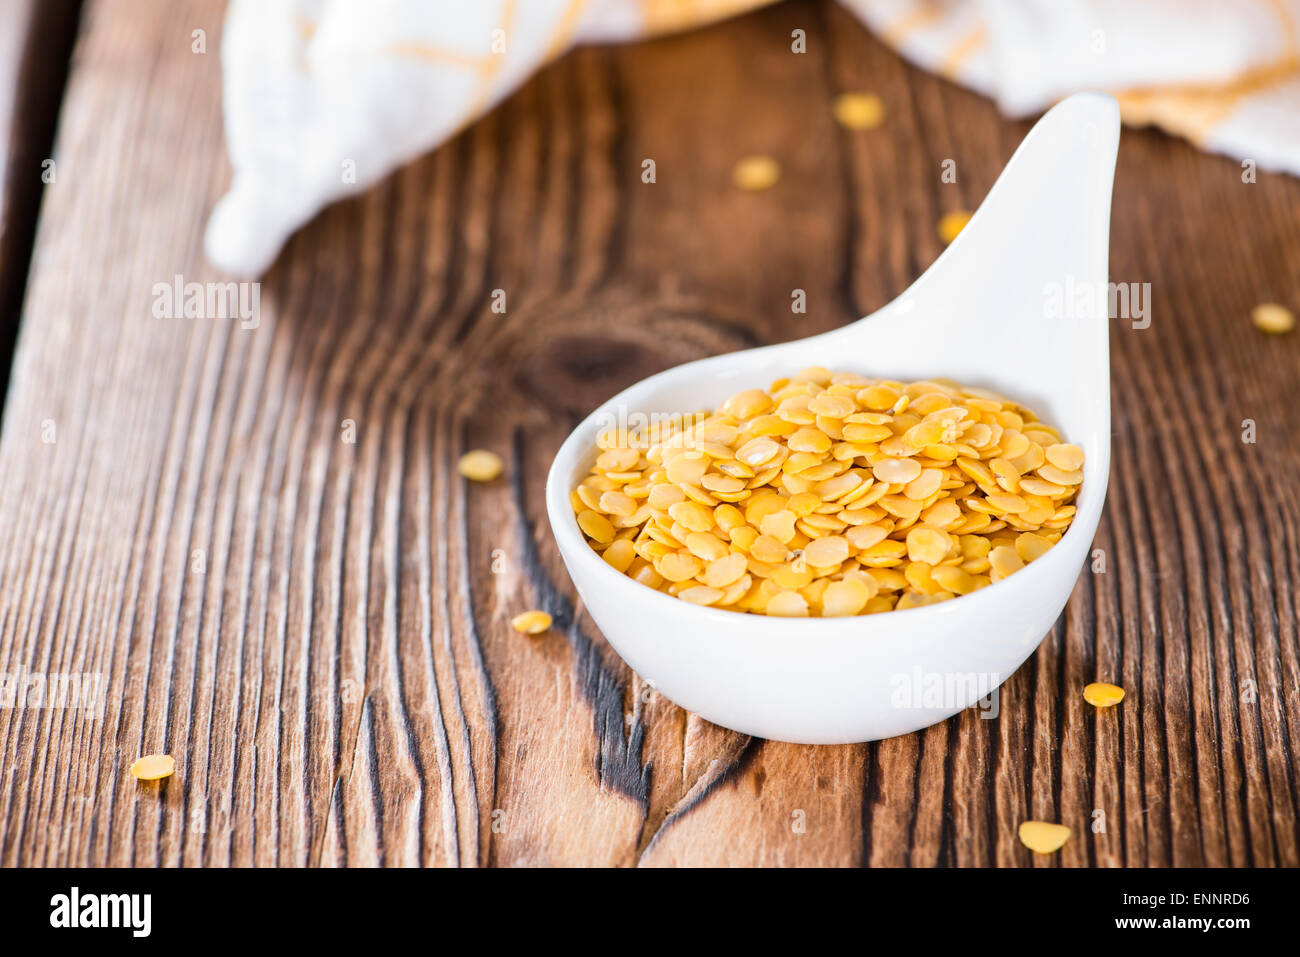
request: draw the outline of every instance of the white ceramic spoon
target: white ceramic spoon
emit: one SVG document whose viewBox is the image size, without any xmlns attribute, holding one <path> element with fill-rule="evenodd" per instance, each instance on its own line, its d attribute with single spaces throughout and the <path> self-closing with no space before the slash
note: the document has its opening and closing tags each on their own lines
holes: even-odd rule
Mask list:
<svg viewBox="0 0 1300 957">
<path fill-rule="evenodd" d="M 725 727 L 766 738 L 811 744 L 860 742 L 898 735 L 928 726 L 974 704 L 1013 673 L 1036 648 L 1065 606 L 1095 534 L 1107 487 L 1110 441 L 1107 279 L 1109 211 L 1119 128 L 1118 105 L 1108 95 L 1075 94 L 1052 109 L 1033 127 L 966 228 L 920 278 L 892 303 L 858 322 L 812 338 L 696 361 L 653 376 L 614 396 L 580 424 L 560 448 L 547 479 L 547 510 L 561 554 L 590 616 L 629 666 L 675 703 Z M 1038 560 L 999 583 L 947 602 L 900 611 L 848 618 L 787 619 L 700 607 L 641 585 L 611 568 L 586 544 L 570 505 L 570 491 L 591 468 L 598 431 L 634 413 L 678 413 L 713 407 L 738 390 L 759 387 L 811 365 L 903 380 L 939 377 L 993 389 L 1029 406 L 1087 453 L 1077 515 L 1061 541 Z"/>
</svg>

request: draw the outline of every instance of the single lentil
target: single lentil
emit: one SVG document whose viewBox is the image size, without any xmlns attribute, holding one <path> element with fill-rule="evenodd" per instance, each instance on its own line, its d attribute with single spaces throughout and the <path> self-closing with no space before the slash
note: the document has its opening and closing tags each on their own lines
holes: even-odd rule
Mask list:
<svg viewBox="0 0 1300 957">
<path fill-rule="evenodd" d="M 140 758 L 131 765 L 130 773 L 139 780 L 148 781 L 160 780 L 169 777 L 175 772 L 176 764 L 175 760 L 172 756 L 165 754 L 152 754 Z"/>
<path fill-rule="evenodd" d="M 972 218 L 972 212 L 965 210 L 956 210 L 943 215 L 938 222 L 937 231 L 940 238 L 946 245 L 952 242 Z"/>
<path fill-rule="evenodd" d="M 856 130 L 864 130 L 876 128 L 884 121 L 885 109 L 883 101 L 876 94 L 861 92 L 851 92 L 838 95 L 833 103 L 833 114 L 838 123 L 847 129 Z"/>
<path fill-rule="evenodd" d="M 473 481 L 482 482 L 489 482 L 497 478 L 503 470 L 503 462 L 499 455 L 487 450 L 477 449 L 464 454 L 458 461 L 458 470 L 461 475 Z"/>
<path fill-rule="evenodd" d="M 541 634 L 549 629 L 553 620 L 551 615 L 543 611 L 537 610 L 529 610 L 514 617 L 511 621 L 512 627 L 518 632 L 530 635 Z"/>
<path fill-rule="evenodd" d="M 1050 854 L 1059 850 L 1070 838 L 1070 829 L 1066 826 L 1055 823 L 1039 821 L 1025 821 L 1020 824 L 1018 833 L 1021 841 L 1028 849 L 1040 854 Z"/>
<path fill-rule="evenodd" d="M 1101 708 L 1108 707 L 1118 704 L 1123 699 L 1125 692 L 1123 688 L 1112 684 L 1101 682 L 1088 684 L 1084 689 L 1083 695 L 1086 701 L 1095 707 Z"/>
<path fill-rule="evenodd" d="M 1267 333 L 1279 335 L 1290 332 L 1295 326 L 1296 322 L 1294 313 L 1285 306 L 1277 303 L 1263 303 L 1253 308 L 1251 312 L 1252 321 L 1256 328 Z"/>
<path fill-rule="evenodd" d="M 775 185 L 780 178 L 781 170 L 779 163 L 771 157 L 758 155 L 747 157 L 739 161 L 733 169 L 733 181 L 738 188 L 749 191 L 759 191 L 768 189 Z"/>
<path fill-rule="evenodd" d="M 1022 404 L 992 393 L 938 380 L 907 383 L 811 368 L 774 383 L 769 391 L 750 389 L 734 394 L 715 411 L 683 414 L 642 428 L 601 433 L 597 461 L 571 497 L 579 526 L 590 544 L 612 568 L 646 585 L 688 601 L 734 611 L 792 617 L 840 617 L 911 608 L 968 594 L 1013 574 L 1051 549 L 1071 525 L 1085 454 Z"/>
</svg>

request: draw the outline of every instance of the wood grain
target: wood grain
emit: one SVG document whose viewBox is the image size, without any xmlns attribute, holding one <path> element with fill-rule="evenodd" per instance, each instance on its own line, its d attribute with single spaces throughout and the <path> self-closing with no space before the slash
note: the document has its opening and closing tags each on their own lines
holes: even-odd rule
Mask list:
<svg viewBox="0 0 1300 957">
<path fill-rule="evenodd" d="M 1246 318 L 1256 301 L 1300 302 L 1300 181 L 1267 174 L 1245 185 L 1237 164 L 1145 130 L 1124 132 L 1113 207 L 1112 278 L 1151 284 L 1151 327 L 1113 323 L 1114 474 L 1098 541 L 1106 570 L 1084 569 L 1067 610 L 1035 656 L 1004 686 L 996 720 L 968 712 L 922 733 L 857 747 L 801 747 L 738 736 L 676 708 L 621 664 L 576 600 L 548 531 L 542 496 L 546 465 L 576 419 L 621 386 L 687 359 L 828 330 L 887 303 L 941 251 L 934 224 L 945 210 L 976 206 L 1029 126 L 1000 119 L 989 102 L 905 65 L 833 3 L 788 2 L 701 31 L 641 44 L 578 50 L 549 67 L 483 121 L 358 199 L 331 207 L 293 239 L 263 284 L 261 325 L 151 316 L 154 282 L 216 279 L 200 257 L 203 220 L 228 180 L 220 128 L 217 1 L 89 0 L 56 143 L 65 173 L 46 194 L 0 445 L 0 670 L 103 672 L 110 684 L 101 720 L 50 709 L 0 709 L 0 861 L 5 864 L 268 865 L 1300 865 L 1300 674 L 1295 590 L 1300 579 L 1300 338 L 1265 339 Z M 830 120 L 829 100 L 841 89 L 874 89 L 890 109 L 882 129 L 849 134 Z M 1032 858 L 1014 836 L 1026 816 L 1067 822 L 1075 835 L 1056 859 Z M 751 152 L 779 157 L 784 178 L 766 194 L 735 191 L 730 167 Z M 178 757 L 178 775 L 160 788 L 140 787 L 125 771 L 138 754 L 165 749 Z M 454 464 L 472 446 L 506 455 L 505 478 L 468 486 Z M 1082 685 L 1100 677 L 1129 689 L 1122 707 L 1099 714 L 1081 700 Z M 529 606 L 556 616 L 548 636 L 524 639 L 507 622 Z M 189 51 L 194 28 L 207 29 L 210 53 Z M 806 290 L 808 314 L 790 314 L 791 290 Z M 808 31 L 808 54 L 790 52 L 792 29 Z M 958 183 L 939 180 L 945 158 L 957 160 Z M 656 160 L 657 182 L 640 182 L 644 158 Z M 1242 419 L 1256 422 L 1257 442 L 1242 442 Z M 504 316 L 489 308 L 496 289 L 508 296 Z"/>
</svg>

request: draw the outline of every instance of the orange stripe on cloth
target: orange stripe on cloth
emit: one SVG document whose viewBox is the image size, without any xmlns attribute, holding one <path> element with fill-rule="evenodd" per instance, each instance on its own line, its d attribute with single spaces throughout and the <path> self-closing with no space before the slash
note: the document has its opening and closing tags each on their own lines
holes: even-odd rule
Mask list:
<svg viewBox="0 0 1300 957">
<path fill-rule="evenodd" d="M 986 28 L 981 25 L 968 34 L 954 46 L 943 63 L 938 67 L 938 72 L 945 77 L 953 78 L 963 63 L 972 55 L 988 43 L 988 34 Z"/>
<path fill-rule="evenodd" d="M 1192 85 L 1164 88 L 1158 87 L 1114 92 L 1125 121 L 1133 125 L 1154 125 L 1186 137 L 1198 146 L 1202 146 L 1215 129 L 1244 99 L 1300 75 L 1300 58 L 1293 57 L 1281 62 L 1249 71 L 1225 86 Z"/>
</svg>

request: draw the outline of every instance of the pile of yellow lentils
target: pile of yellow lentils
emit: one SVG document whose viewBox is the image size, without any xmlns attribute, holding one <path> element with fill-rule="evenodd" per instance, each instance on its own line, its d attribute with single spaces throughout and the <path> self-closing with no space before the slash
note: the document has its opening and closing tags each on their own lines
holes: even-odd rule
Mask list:
<svg viewBox="0 0 1300 957">
<path fill-rule="evenodd" d="M 579 527 L 609 565 L 645 585 L 700 605 L 778 616 L 848 616 L 904 609 L 963 595 L 1009 576 L 1056 544 L 1075 514 L 1074 499 L 1082 480 L 1083 452 L 1019 403 L 990 392 L 942 381 L 896 382 L 812 367 L 770 387 L 731 395 L 716 411 L 650 418 L 635 428 L 609 428 L 597 438 L 600 451 L 591 471 L 570 495 Z"/>
</svg>

